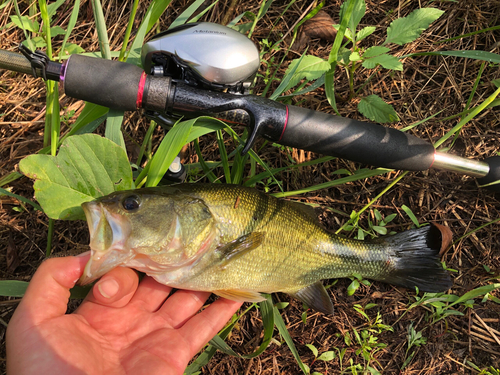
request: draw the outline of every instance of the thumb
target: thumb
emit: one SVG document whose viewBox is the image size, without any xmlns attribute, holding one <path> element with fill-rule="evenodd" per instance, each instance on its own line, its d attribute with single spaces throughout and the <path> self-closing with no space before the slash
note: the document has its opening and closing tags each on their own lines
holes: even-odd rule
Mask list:
<svg viewBox="0 0 500 375">
<path fill-rule="evenodd" d="M 70 290 L 76 283 L 83 272 L 85 265 L 89 258 L 89 254 L 85 253 L 81 256 L 73 257 L 55 258 L 49 259 L 43 262 L 35 273 L 27 288 L 26 292 L 13 317 L 28 316 L 31 323 L 35 325 L 66 313 L 68 301 L 70 296 Z"/>
</svg>

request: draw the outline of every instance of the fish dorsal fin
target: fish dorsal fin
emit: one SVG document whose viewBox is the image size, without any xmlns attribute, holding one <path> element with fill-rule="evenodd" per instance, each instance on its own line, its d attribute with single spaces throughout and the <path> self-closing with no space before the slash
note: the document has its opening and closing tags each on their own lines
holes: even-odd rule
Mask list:
<svg viewBox="0 0 500 375">
<path fill-rule="evenodd" d="M 319 281 L 299 290 L 293 293 L 287 293 L 298 299 L 310 307 L 325 314 L 334 314 L 334 308 L 331 300 L 327 292 L 322 283 Z"/>
<path fill-rule="evenodd" d="M 260 302 L 266 299 L 265 297 L 259 293 L 254 291 L 242 290 L 218 290 L 212 292 L 222 297 L 231 300 L 245 302 Z"/>
<path fill-rule="evenodd" d="M 220 261 L 218 265 L 219 267 L 224 268 L 228 265 L 228 263 L 257 248 L 261 245 L 263 240 L 264 240 L 265 234 L 264 232 L 252 232 L 242 236 L 232 241 L 217 249 L 216 252 Z"/>
<path fill-rule="evenodd" d="M 317 224 L 321 224 L 320 223 L 318 216 L 315 211 L 313 207 L 304 203 L 292 201 L 287 201 L 288 204 L 295 210 L 300 212 L 312 220 Z"/>
</svg>

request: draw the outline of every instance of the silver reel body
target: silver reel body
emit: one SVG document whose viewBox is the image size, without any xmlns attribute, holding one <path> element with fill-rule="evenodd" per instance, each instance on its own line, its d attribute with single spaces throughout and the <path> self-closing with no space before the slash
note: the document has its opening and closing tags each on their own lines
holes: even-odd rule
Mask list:
<svg viewBox="0 0 500 375">
<path fill-rule="evenodd" d="M 246 93 L 252 82 L 260 63 L 258 50 L 252 41 L 245 36 L 234 30 L 218 24 L 202 22 L 183 25 L 158 34 L 143 46 L 141 55 L 143 67 L 147 74 L 171 76 L 173 80 L 180 80 L 190 85 L 202 88 L 235 93 Z"/>
</svg>

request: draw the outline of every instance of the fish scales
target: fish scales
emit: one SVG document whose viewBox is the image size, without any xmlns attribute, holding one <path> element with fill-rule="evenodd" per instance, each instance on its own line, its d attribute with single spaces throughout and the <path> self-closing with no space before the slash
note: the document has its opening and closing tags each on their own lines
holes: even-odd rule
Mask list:
<svg viewBox="0 0 500 375">
<path fill-rule="evenodd" d="M 285 292 L 309 285 L 318 280 L 350 276 L 354 273 L 359 273 L 372 278 L 383 272 L 387 267 L 387 254 L 377 248 L 371 249 L 362 242 L 348 240 L 331 234 L 322 228 L 315 219 L 286 201 L 277 199 L 254 190 L 229 185 L 222 193 L 215 187 L 201 187 L 193 186 L 193 192 L 208 204 L 218 223 L 217 227 L 222 243 L 232 241 L 250 232 L 264 232 L 265 236 L 261 246 L 237 259 L 223 270 L 215 269 L 211 272 L 206 272 L 190 280 L 183 287 L 197 289 L 208 286 L 212 289 L 231 289 L 236 288 L 259 289 L 263 292 Z M 235 207 L 237 199 L 240 203 Z"/>
</svg>

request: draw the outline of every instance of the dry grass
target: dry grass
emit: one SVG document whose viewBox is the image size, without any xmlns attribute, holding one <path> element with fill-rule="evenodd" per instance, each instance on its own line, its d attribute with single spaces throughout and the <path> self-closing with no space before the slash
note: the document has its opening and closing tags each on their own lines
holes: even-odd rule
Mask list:
<svg viewBox="0 0 500 375">
<path fill-rule="evenodd" d="M 411 324 L 428 339 L 402 374 L 433 374 L 478 373 L 465 362 L 470 361 L 481 368 L 489 366 L 500 367 L 500 306 L 490 301 L 476 305 L 473 310 L 460 308 L 466 316 L 452 316 L 435 324 L 428 323 L 429 308 L 406 309 L 413 300 L 411 292 L 379 283 L 360 289 L 352 298 L 346 295 L 347 280 L 341 280 L 329 291 L 337 309 L 333 317 L 309 312 L 306 325 L 301 321 L 302 305 L 293 299 L 284 311 L 283 317 L 305 364 L 312 365 L 311 370 L 326 374 L 341 373 L 338 359 L 328 362 L 315 361 L 306 344 L 313 344 L 321 353 L 334 347 L 347 349 L 343 363 L 345 369 L 350 359 L 364 363 L 355 353 L 356 346 L 347 347 L 342 336 L 345 332 L 363 328 L 366 322 L 353 309 L 354 304 L 376 303 L 378 307 L 368 311 L 372 319 L 379 310 L 384 323 L 393 326 L 395 332 L 383 332 L 377 337 L 388 346 L 374 355 L 383 373 L 397 374 L 405 358 L 407 327 Z M 446 253 L 444 259 L 448 266 L 455 269 L 453 293 L 457 295 L 487 283 L 492 276 L 482 266 L 487 266 L 497 277 L 500 271 L 500 231 L 497 223 L 472 232 L 477 228 L 498 218 L 500 211 L 498 196 L 478 187 L 472 178 L 432 170 L 427 172 L 411 173 L 373 206 L 384 214 L 399 213 L 390 228 L 398 231 L 409 227 L 411 222 L 401 209 L 402 204 L 410 207 L 421 222 L 437 222 L 449 227 L 457 238 L 465 236 Z M 406 59 L 404 72 L 391 73 L 381 69 L 364 89 L 362 95 L 377 93 L 396 108 L 402 121 L 394 126 L 401 128 L 441 111 L 438 116 L 413 130 L 414 134 L 431 141 L 437 140 L 456 124 L 458 120 L 440 121 L 463 110 L 481 65 L 479 61 L 450 57 L 429 57 Z M 0 178 L 13 171 L 23 157 L 36 152 L 42 147 L 45 109 L 44 83 L 40 80 L 9 72 L 0 71 Z M 500 34 L 496 31 L 440 44 L 435 43 L 445 39 L 499 24 L 500 2 L 495 0 L 443 2 L 431 3 L 447 12 L 416 41 L 397 50 L 398 56 L 419 51 L 452 50 L 481 50 L 499 53 Z M 16 211 L 20 206 L 16 199 L 0 197 L 0 279 L 28 280 L 44 258 L 48 220 L 42 213 L 25 210 Z M 217 354 L 202 374 L 297 374 L 299 369 L 286 345 L 271 344 L 266 352 L 254 360 L 244 360 Z M 450 152 L 476 159 L 492 156 L 498 151 L 500 114 L 496 109 L 488 109 L 466 125 Z M 392 172 L 387 175 L 318 192 L 300 199 L 331 207 L 349 214 L 353 210 L 359 210 L 391 182 L 400 172 Z M 253 39 L 257 44 L 262 37 L 277 40 L 303 16 L 309 2 L 299 1 L 280 19 L 287 2 L 276 1 L 256 28 Z M 367 1 L 367 14 L 361 25 L 379 25 L 378 31 L 363 42 L 365 46 L 381 44 L 383 31 L 395 17 L 407 15 L 420 4 L 416 1 Z M 358 165 L 348 161 L 336 160 L 319 166 L 307 167 L 278 176 L 287 191 L 328 181 L 337 168 L 358 169 Z M 58 255 L 83 251 L 89 241 L 85 223 L 56 222 L 52 252 Z M 229 341 L 235 350 L 245 353 L 250 352 L 258 345 L 261 332 L 260 316 L 256 312 L 245 315 Z M 108 1 L 103 4 L 113 51 L 120 48 L 131 2 Z M 72 39 L 87 51 L 98 50 L 90 1 L 82 1 L 79 20 Z M 23 37 L 21 30 L 5 27 L 14 11 L 11 4 L 0 10 L 0 48 L 14 50 Z M 0 300 L 0 371 L 5 372 L 4 326 L 15 308 L 17 301 L 4 298 Z M 477 105 L 493 92 L 492 80 L 500 78 L 498 66 L 485 69 L 472 105 Z M 140 144 L 145 134 L 147 123 L 139 114 L 130 114 L 125 123 L 125 131 Z M 300 99 L 302 105 L 331 113 L 322 88 Z M 272 167 L 287 165 L 287 155 L 270 145 L 259 154 Z M 203 18 L 207 21 L 221 22 L 230 7 L 231 1 L 222 0 Z M 9 185 L 14 193 L 27 197 L 33 197 L 32 181 L 22 178 Z M 307 53 L 327 58 L 332 43 L 312 39 Z M 159 28 L 163 29 L 179 15 L 187 2 L 173 1 Z M 215 139 L 209 136 L 203 141 L 203 152 L 208 160 L 217 160 L 219 156 Z M 327 226 L 336 230 L 347 218 L 324 210 L 321 217 Z M 361 119 L 354 101 L 338 103 L 342 115 Z M 335 90 L 342 97 L 349 89 L 345 72 L 338 70 Z M 257 11 L 259 4 L 241 2 L 226 15 L 230 18 L 247 10 Z M 61 95 L 62 112 L 81 110 L 81 103 Z M 329 1 L 324 9 L 336 20 L 340 0 Z M 71 9 L 64 9 L 55 17 L 59 25 L 66 26 Z M 355 78 L 355 87 L 360 87 L 371 73 L 361 70 Z M 19 257 L 19 265 L 15 269 L 7 267 L 7 254 Z M 315 158 L 314 154 L 294 151 L 291 156 L 297 160 Z M 275 62 L 280 60 L 284 51 L 273 52 Z M 142 4 L 136 19 L 142 18 L 146 7 Z M 260 92 L 265 85 L 259 80 L 255 92 Z M 134 144 L 128 141 L 129 153 L 136 152 Z M 276 300 L 289 301 L 286 295 L 277 295 Z M 276 76 L 281 78 L 286 67 L 286 62 Z M 196 161 L 195 153 L 191 151 L 190 160 Z M 155 143 L 161 135 L 159 130 L 155 135 Z M 56 38 L 56 50 L 62 41 Z"/>
</svg>

